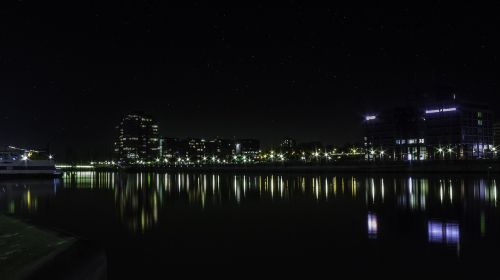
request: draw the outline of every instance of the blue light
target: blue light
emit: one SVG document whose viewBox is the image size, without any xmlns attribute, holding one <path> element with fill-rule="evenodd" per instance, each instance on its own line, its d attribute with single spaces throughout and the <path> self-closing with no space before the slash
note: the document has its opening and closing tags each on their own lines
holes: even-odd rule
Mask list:
<svg viewBox="0 0 500 280">
<path fill-rule="evenodd" d="M 457 108 L 453 107 L 451 108 L 443 108 L 439 109 L 427 110 L 424 112 L 427 114 L 431 114 L 443 112 L 452 112 L 457 110 Z"/>
</svg>

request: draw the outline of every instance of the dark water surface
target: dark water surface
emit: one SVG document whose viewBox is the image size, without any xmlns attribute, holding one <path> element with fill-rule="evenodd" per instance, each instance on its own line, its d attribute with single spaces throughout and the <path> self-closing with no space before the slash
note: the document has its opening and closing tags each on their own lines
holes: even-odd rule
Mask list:
<svg viewBox="0 0 500 280">
<path fill-rule="evenodd" d="M 406 273 L 424 272 L 430 276 L 437 270 L 443 273 L 458 274 L 468 272 L 495 270 L 500 260 L 500 213 L 497 200 L 497 177 L 449 175 L 339 175 L 203 174 L 131 174 L 79 172 L 66 174 L 64 179 L 0 181 L 0 206 L 2 211 L 27 220 L 44 227 L 53 228 L 87 239 L 94 240 L 107 251 L 109 278 L 114 279 L 132 275 L 143 276 L 161 273 L 165 276 L 175 272 L 191 273 L 201 268 L 206 274 L 220 274 L 236 267 L 248 272 L 281 271 L 293 274 L 295 270 L 333 273 L 339 270 L 349 270 L 377 275 L 390 274 L 395 271 Z"/>
</svg>

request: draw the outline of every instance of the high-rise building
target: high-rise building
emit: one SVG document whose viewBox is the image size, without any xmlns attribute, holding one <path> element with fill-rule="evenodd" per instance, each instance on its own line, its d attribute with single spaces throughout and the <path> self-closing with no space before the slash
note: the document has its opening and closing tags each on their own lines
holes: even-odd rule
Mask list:
<svg viewBox="0 0 500 280">
<path fill-rule="evenodd" d="M 365 134 L 364 141 L 366 158 L 371 160 L 382 159 L 405 160 L 448 159 L 458 159 L 487 158 L 492 156 L 493 140 L 493 113 L 486 105 L 478 104 L 457 100 L 455 94 L 446 99 L 442 99 L 432 102 L 426 102 L 419 105 L 395 108 L 378 113 L 366 115 L 364 121 Z"/>
<path fill-rule="evenodd" d="M 124 116 L 117 128 L 118 135 L 115 143 L 115 153 L 119 161 L 130 163 L 141 161 L 152 161 L 160 156 L 159 138 L 158 125 L 152 118 L 146 115 L 137 113 L 132 113 Z"/>
</svg>

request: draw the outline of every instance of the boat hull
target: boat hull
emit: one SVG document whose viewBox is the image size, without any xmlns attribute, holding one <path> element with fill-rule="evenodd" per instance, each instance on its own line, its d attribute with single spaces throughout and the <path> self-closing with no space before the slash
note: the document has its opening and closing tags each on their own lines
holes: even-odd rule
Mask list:
<svg viewBox="0 0 500 280">
<path fill-rule="evenodd" d="M 61 178 L 62 177 L 64 173 L 62 171 L 56 170 L 57 171 L 51 170 L 44 171 L 40 170 L 0 170 L 0 179 L 7 178 L 57 178 Z"/>
</svg>

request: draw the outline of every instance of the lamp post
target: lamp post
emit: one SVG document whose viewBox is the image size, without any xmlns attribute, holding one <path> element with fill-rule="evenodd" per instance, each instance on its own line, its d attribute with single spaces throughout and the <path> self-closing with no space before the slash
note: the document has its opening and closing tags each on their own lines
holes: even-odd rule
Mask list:
<svg viewBox="0 0 500 280">
<path fill-rule="evenodd" d="M 438 151 L 441 155 L 441 159 L 444 160 L 444 150 L 442 148 L 438 148 Z"/>
</svg>

